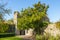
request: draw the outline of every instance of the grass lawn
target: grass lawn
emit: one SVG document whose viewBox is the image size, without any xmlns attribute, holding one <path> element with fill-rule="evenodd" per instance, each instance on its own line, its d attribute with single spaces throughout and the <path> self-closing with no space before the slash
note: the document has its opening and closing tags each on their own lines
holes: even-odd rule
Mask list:
<svg viewBox="0 0 60 40">
<path fill-rule="evenodd" d="M 4 38 L 0 38 L 0 40 L 22 40 L 22 38 L 14 37 L 8 37 Z"/>
</svg>

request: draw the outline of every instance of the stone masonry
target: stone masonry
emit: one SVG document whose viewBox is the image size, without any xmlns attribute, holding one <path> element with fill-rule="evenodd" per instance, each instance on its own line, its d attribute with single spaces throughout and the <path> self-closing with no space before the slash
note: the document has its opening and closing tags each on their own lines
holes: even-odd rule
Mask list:
<svg viewBox="0 0 60 40">
<path fill-rule="evenodd" d="M 53 35 L 51 36 L 55 36 L 59 35 L 60 37 L 60 31 L 58 28 L 57 29 L 55 24 L 49 24 L 48 27 L 43 31 L 45 31 L 45 35 L 48 34 Z"/>
</svg>

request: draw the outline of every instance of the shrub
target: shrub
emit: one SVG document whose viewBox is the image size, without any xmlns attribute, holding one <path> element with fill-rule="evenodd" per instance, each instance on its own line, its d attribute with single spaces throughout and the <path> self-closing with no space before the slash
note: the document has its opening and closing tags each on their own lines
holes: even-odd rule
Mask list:
<svg viewBox="0 0 60 40">
<path fill-rule="evenodd" d="M 9 25 L 6 23 L 0 22 L 0 33 L 2 33 L 6 31 L 7 30 L 8 30 Z"/>
<path fill-rule="evenodd" d="M 8 37 L 15 36 L 15 33 L 0 33 L 0 38 L 4 37 Z"/>
<path fill-rule="evenodd" d="M 14 24 L 7 24 L 9 23 L 0 22 L 0 33 L 5 33 L 9 32 L 7 33 L 14 32 L 15 31 L 15 27 Z"/>
<path fill-rule="evenodd" d="M 36 40 L 60 40 L 60 36 L 56 36 L 56 37 L 48 35 L 36 35 Z"/>
</svg>

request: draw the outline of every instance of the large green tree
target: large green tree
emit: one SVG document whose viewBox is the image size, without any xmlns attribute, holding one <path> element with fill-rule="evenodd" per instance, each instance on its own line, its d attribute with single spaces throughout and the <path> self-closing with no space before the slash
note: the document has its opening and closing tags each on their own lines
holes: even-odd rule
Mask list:
<svg viewBox="0 0 60 40">
<path fill-rule="evenodd" d="M 4 22 L 5 20 L 4 21 L 5 14 L 10 14 L 10 12 L 11 10 L 6 8 L 7 4 L 8 3 L 2 3 L 2 0 L 0 0 L 0 33 L 7 31 L 7 30 L 9 26 L 8 24 Z"/>
<path fill-rule="evenodd" d="M 21 11 L 21 12 L 18 16 L 18 25 L 17 25 L 19 29 L 27 29 L 31 28 L 35 29 L 35 31 L 39 32 L 40 29 L 44 27 L 48 24 L 49 20 L 47 16 L 47 12 L 48 6 L 44 4 L 41 4 L 39 1 L 36 5 L 35 3 L 32 8 L 28 7 L 27 9 Z"/>
</svg>

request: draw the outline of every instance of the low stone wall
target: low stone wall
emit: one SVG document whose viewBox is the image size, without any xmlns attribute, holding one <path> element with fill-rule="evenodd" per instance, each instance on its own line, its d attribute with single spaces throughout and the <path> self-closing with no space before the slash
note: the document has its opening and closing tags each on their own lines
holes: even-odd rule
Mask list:
<svg viewBox="0 0 60 40">
<path fill-rule="evenodd" d="M 48 26 L 44 31 L 44 35 L 50 34 L 49 35 L 55 36 L 59 35 L 60 37 L 60 31 L 57 27 L 56 29 L 56 25 L 54 24 L 49 24 Z"/>
</svg>

